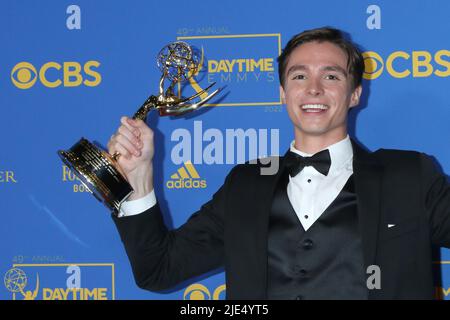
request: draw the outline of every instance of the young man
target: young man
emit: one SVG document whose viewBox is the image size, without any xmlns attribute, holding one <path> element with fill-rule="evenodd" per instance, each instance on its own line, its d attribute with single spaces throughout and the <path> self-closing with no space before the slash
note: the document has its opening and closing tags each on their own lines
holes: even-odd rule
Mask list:
<svg viewBox="0 0 450 320">
<path fill-rule="evenodd" d="M 122 154 L 119 163 L 135 191 L 130 201 L 124 204 L 121 216 L 114 219 L 131 262 L 137 284 L 143 288 L 156 291 L 169 288 L 184 280 L 225 265 L 227 299 L 432 299 L 434 293 L 432 277 L 431 244 L 450 247 L 450 188 L 444 175 L 436 171 L 431 160 L 421 153 L 380 149 L 373 153 L 366 152 L 347 135 L 347 116 L 349 109 L 358 105 L 361 92 L 361 80 L 364 67 L 363 58 L 357 48 L 336 29 L 322 28 L 303 32 L 290 40 L 279 59 L 280 91 L 294 127 L 295 139 L 286 155 L 280 158 L 280 166 L 276 175 L 262 175 L 259 164 L 238 165 L 231 171 L 223 185 L 205 205 L 177 230 L 170 231 L 165 227 L 153 190 L 153 175 L 152 160 L 154 152 L 152 131 L 142 122 L 123 117 L 122 124 L 107 146 L 111 154 L 117 151 Z M 367 279 L 376 269 L 379 282 L 368 286 Z"/>
</svg>

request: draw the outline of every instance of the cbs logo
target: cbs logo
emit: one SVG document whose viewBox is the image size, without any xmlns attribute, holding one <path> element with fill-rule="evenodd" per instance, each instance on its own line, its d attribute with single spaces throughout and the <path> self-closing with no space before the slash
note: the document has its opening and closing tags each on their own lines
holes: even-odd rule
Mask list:
<svg viewBox="0 0 450 320">
<path fill-rule="evenodd" d="M 61 64 L 56 62 L 48 62 L 41 66 L 38 71 L 30 62 L 21 62 L 15 65 L 11 72 L 11 80 L 16 87 L 22 89 L 29 89 L 36 83 L 37 79 L 46 87 L 51 88 L 55 88 L 62 85 L 65 87 L 75 87 L 83 85 L 90 87 L 98 86 L 102 80 L 101 75 L 96 69 L 101 65 L 98 61 L 88 61 L 82 66 L 80 63 L 72 61 L 73 62 L 65 62 Z"/>
<path fill-rule="evenodd" d="M 211 299 L 211 294 L 209 290 L 206 286 L 196 283 L 198 284 L 193 284 L 187 287 L 184 292 L 183 299 L 183 300 L 220 300 L 220 295 L 224 292 L 226 291 L 226 286 L 225 284 L 218 287 L 214 290 L 213 294 Z"/>
<path fill-rule="evenodd" d="M 404 51 L 396 51 L 388 55 L 387 59 L 384 61 L 382 57 L 377 53 L 373 51 L 364 52 L 363 54 L 365 67 L 363 78 L 369 80 L 377 79 L 385 69 L 393 78 L 404 78 L 411 75 L 415 78 L 420 77 L 428 77 L 433 74 L 439 77 L 450 77 L 450 50 L 439 50 L 433 55 L 427 51 L 414 51 L 410 54 Z"/>
</svg>

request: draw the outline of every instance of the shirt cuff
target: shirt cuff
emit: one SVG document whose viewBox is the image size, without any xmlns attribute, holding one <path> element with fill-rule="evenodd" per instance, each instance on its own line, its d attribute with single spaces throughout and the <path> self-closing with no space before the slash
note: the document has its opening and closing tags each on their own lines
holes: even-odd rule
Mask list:
<svg viewBox="0 0 450 320">
<path fill-rule="evenodd" d="M 123 202 L 120 208 L 120 211 L 118 215 L 119 219 L 121 217 L 136 215 L 141 213 L 156 205 L 157 202 L 154 190 L 154 188 L 150 193 L 143 197 L 135 200 L 127 201 Z"/>
</svg>

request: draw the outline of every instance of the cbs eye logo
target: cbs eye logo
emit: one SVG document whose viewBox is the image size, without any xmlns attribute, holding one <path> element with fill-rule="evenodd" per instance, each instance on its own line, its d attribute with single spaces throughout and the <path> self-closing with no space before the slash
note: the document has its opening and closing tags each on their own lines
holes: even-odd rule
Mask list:
<svg viewBox="0 0 450 320">
<path fill-rule="evenodd" d="M 375 79 L 379 77 L 383 71 L 384 67 L 384 63 L 382 58 L 381 57 L 378 53 L 372 51 L 368 51 L 368 52 L 361 53 L 364 59 L 364 64 L 365 68 L 364 69 L 363 78 L 368 80 Z"/>
<path fill-rule="evenodd" d="M 62 85 L 65 87 L 75 87 L 83 85 L 90 87 L 98 86 L 102 79 L 101 74 L 96 70 L 101 64 L 97 61 L 88 61 L 83 65 L 77 62 L 65 62 L 62 64 L 55 62 L 48 62 L 41 66 L 38 71 L 30 62 L 21 62 L 15 65 L 11 72 L 11 79 L 13 84 L 20 89 L 30 89 L 36 82 L 39 78 L 40 83 L 49 88 L 55 88 Z"/>
<path fill-rule="evenodd" d="M 223 291 L 224 293 L 226 289 L 226 285 L 222 285 L 218 287 L 215 289 L 211 299 L 211 294 L 209 290 L 206 286 L 196 283 L 198 284 L 193 284 L 187 287 L 184 292 L 183 299 L 183 300 L 220 300 L 220 296 Z"/>
<path fill-rule="evenodd" d="M 21 89 L 27 89 L 33 86 L 37 79 L 37 72 L 34 66 L 27 62 L 21 62 L 16 65 L 12 70 L 11 75 L 11 79 L 15 86 Z"/>
</svg>

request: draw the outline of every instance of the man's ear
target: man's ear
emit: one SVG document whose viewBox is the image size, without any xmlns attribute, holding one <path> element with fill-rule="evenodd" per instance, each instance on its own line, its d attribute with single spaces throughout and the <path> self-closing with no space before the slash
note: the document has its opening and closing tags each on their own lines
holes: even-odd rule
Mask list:
<svg viewBox="0 0 450 320">
<path fill-rule="evenodd" d="M 357 106 L 359 103 L 362 92 L 362 87 L 360 84 L 358 87 L 354 89 L 353 93 L 351 94 L 351 98 L 349 107 L 351 108 Z"/>
<path fill-rule="evenodd" d="M 281 100 L 284 105 L 286 102 L 285 97 L 285 93 L 283 87 L 280 85 L 279 87 Z"/>
</svg>

